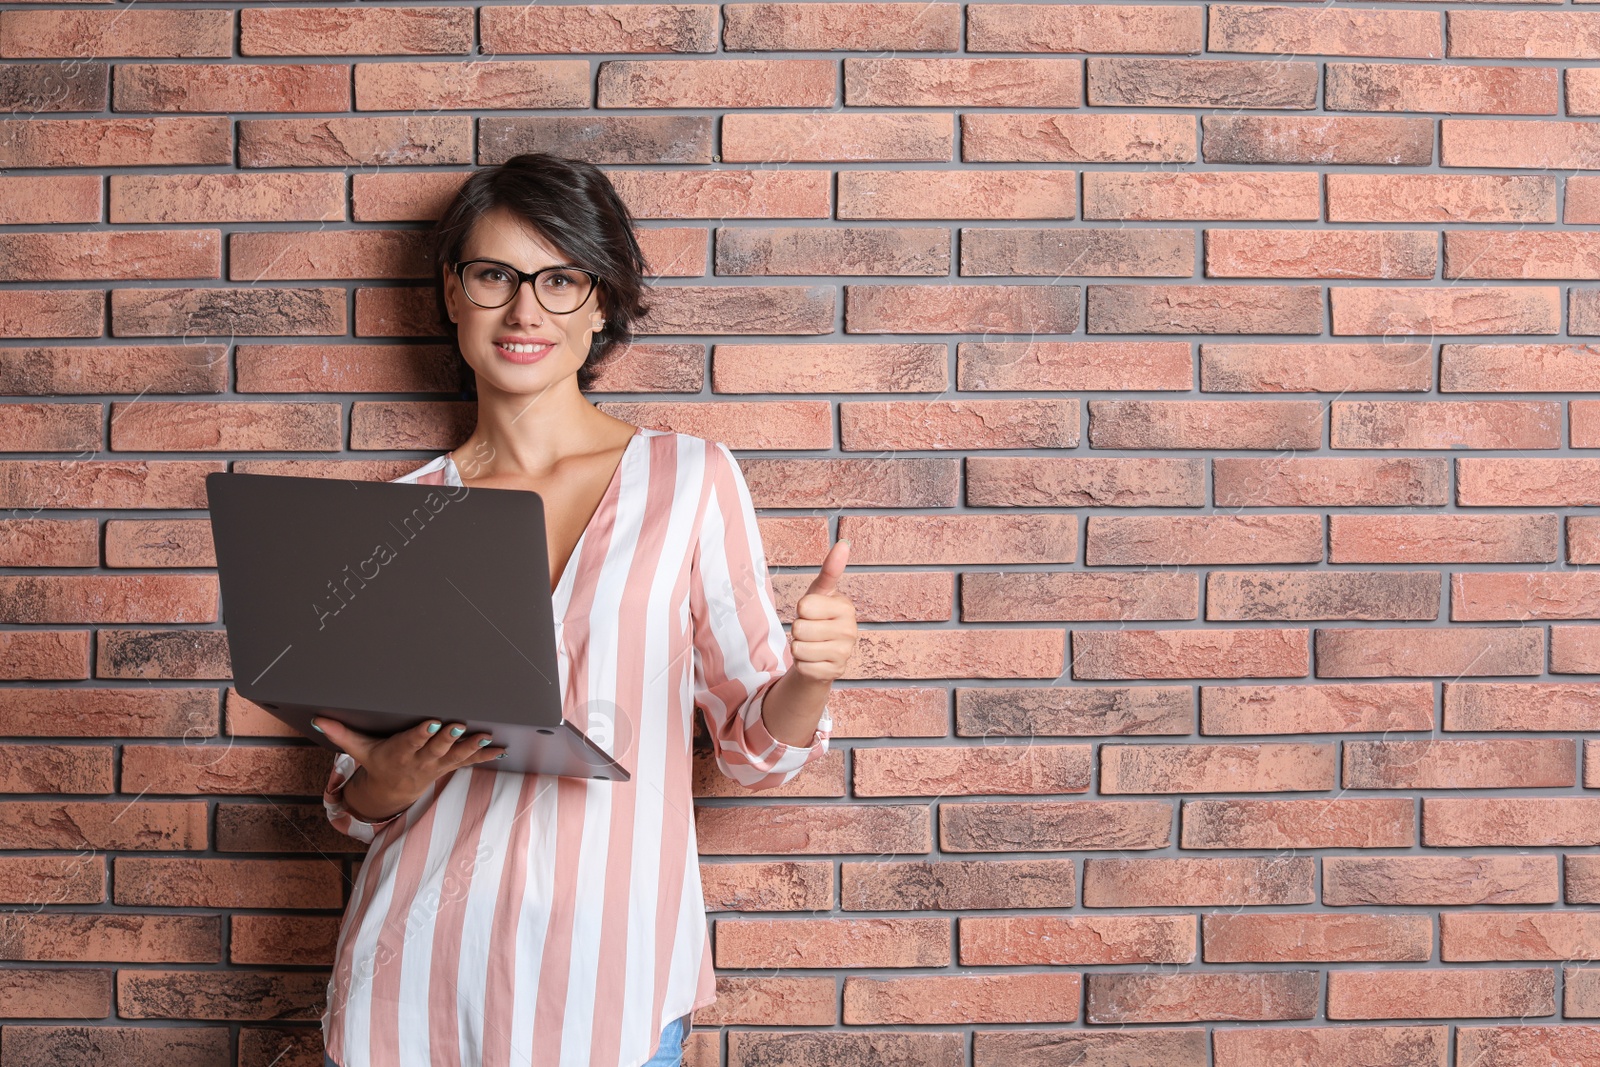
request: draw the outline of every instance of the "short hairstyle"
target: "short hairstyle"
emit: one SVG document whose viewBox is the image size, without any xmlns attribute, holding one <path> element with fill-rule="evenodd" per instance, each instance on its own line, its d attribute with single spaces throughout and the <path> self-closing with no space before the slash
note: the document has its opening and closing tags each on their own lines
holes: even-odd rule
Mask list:
<svg viewBox="0 0 1600 1067">
<path fill-rule="evenodd" d="M 494 208 L 503 208 L 520 217 L 563 257 L 566 263 L 596 272 L 601 278 L 595 289 L 605 322 L 578 373 L 579 389 L 589 390 L 601 366 L 633 338 L 633 324 L 651 309 L 644 301 L 646 265 L 635 235 L 633 217 L 606 175 L 590 162 L 540 152 L 519 154 L 499 164 L 478 169 L 465 180 L 430 234 L 431 257 L 440 321 L 454 346 L 457 334 L 444 300 L 443 271 L 459 259 L 476 222 Z M 464 396 L 476 396 L 475 375 L 456 347 L 462 370 Z"/>
</svg>

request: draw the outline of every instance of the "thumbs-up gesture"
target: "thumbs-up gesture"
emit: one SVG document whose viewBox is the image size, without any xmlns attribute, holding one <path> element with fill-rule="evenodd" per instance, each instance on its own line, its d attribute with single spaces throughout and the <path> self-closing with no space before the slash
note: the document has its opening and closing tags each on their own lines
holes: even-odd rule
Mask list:
<svg viewBox="0 0 1600 1067">
<path fill-rule="evenodd" d="M 823 562 L 819 573 L 797 603 L 795 618 L 791 626 L 791 647 L 795 672 L 811 680 L 831 682 L 842 675 L 855 648 L 858 637 L 854 606 L 850 597 L 836 589 L 848 560 L 849 540 L 841 540 L 833 545 Z"/>
</svg>

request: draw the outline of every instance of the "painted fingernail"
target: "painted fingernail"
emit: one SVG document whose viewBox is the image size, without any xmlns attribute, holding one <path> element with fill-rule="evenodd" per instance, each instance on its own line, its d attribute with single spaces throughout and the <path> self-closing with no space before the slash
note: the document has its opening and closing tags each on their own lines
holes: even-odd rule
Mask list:
<svg viewBox="0 0 1600 1067">
<path fill-rule="evenodd" d="M 312 728 L 316 730 L 320 733 L 324 733 L 323 729 L 318 725 L 314 722 L 311 723 Z"/>
<path fill-rule="evenodd" d="M 492 740 L 491 738 L 481 738 L 478 747 L 486 747 L 491 744 Z"/>
<path fill-rule="evenodd" d="M 438 732 L 442 725 L 443 724 L 435 722 L 428 725 L 427 731 L 430 735 L 435 734 Z"/>
<path fill-rule="evenodd" d="M 498 754 L 496 758 L 501 759 L 505 758 L 506 754 L 507 753 L 503 752 Z"/>
<path fill-rule="evenodd" d="M 457 726 L 459 727 L 452 727 L 449 732 L 451 737 L 458 738 L 464 734 L 466 728 Z"/>
</svg>

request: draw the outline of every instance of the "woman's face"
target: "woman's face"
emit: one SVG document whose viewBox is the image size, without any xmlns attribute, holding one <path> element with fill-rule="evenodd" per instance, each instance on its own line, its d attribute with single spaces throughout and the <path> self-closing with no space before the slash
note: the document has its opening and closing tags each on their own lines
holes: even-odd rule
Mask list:
<svg viewBox="0 0 1600 1067">
<path fill-rule="evenodd" d="M 475 372 L 480 390 L 486 382 L 509 394 L 538 394 L 577 372 L 587 357 L 592 335 L 601 328 L 604 319 L 597 286 L 574 312 L 557 314 L 547 311 L 534 295 L 532 285 L 521 284 L 509 303 L 497 308 L 484 308 L 468 299 L 455 272 L 447 267 L 443 279 L 448 316 L 457 326 L 458 344 L 465 359 Z M 461 260 L 491 259 L 530 273 L 548 266 L 573 265 L 515 214 L 497 208 L 484 215 L 474 226 L 462 249 Z M 517 344 L 521 351 L 505 346 Z"/>
</svg>

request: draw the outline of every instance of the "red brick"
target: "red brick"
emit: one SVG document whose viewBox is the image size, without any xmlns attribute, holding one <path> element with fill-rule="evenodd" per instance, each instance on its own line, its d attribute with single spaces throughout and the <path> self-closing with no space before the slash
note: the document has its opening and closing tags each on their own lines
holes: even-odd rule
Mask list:
<svg viewBox="0 0 1600 1067">
<path fill-rule="evenodd" d="M 240 52 L 244 55 L 384 55 L 434 53 L 468 53 L 472 48 L 473 11 L 443 6 L 422 8 L 354 9 L 255 8 L 240 11 Z"/>
<path fill-rule="evenodd" d="M 1558 114 L 1558 70 L 1552 67 L 1534 68 L 1456 64 L 1445 66 L 1375 63 L 1327 63 L 1326 108 L 1339 111 L 1448 112 L 1463 114 Z"/>
<path fill-rule="evenodd" d="M 952 961 L 951 927 L 947 918 L 845 918 L 841 919 L 805 919 L 715 920 L 715 964 L 720 967 L 752 969 L 805 968 L 947 967 Z"/>
<path fill-rule="evenodd" d="M 1219 1028 L 1212 1032 L 1216 1067 L 1278 1067 L 1289 1064 L 1311 1064 L 1328 1067 L 1447 1067 L 1450 1028 L 1443 1026 L 1396 1026 L 1378 1027 L 1342 1026 L 1299 1028 Z"/>
<path fill-rule="evenodd" d="M 1318 677 L 1348 677 L 1501 675 L 1512 674 L 1535 675 L 1542 672 L 1544 657 L 1543 628 L 1504 627 L 1438 628 L 1371 628 L 1319 628 L 1316 633 L 1315 652 Z"/>
<path fill-rule="evenodd" d="M 1334 457 L 1285 457 L 1266 459 L 1220 457 L 1213 460 L 1216 503 L 1219 507 L 1293 506 L 1297 507 L 1414 506 L 1444 505 L 1450 498 L 1450 468 L 1448 460 L 1422 457 L 1348 458 Z"/>
<path fill-rule="evenodd" d="M 211 1067 L 228 1061 L 230 1046 L 228 1028 L 221 1026 L 188 1027 L 60 1026 L 32 1026 L 8 1024 L 0 1034 L 0 1053 L 8 1067 L 52 1067 L 72 1063 L 134 1064 L 143 1063 L 161 1064 L 165 1067 Z M 279 1067 L 292 1067 L 286 1062 Z"/>
<path fill-rule="evenodd" d="M 344 216 L 344 175 L 328 173 L 190 173 L 186 174 L 112 174 L 108 204 L 109 221 L 116 223 L 211 223 L 257 221 L 330 221 Z M 189 64 L 121 64 L 117 85 L 119 108 L 125 92 L 141 105 L 158 104 L 135 95 L 159 88 L 162 102 L 177 99 L 176 108 L 198 89 L 214 101 L 213 93 L 248 93 L 260 104 L 258 86 L 226 81 L 231 71 L 236 79 L 241 66 L 230 63 L 196 67 Z M 337 72 L 339 92 L 348 100 L 348 75 L 345 70 L 322 64 L 301 65 L 271 65 L 263 68 L 282 80 L 270 84 L 274 89 L 293 91 L 295 103 L 318 105 L 318 97 L 304 95 L 307 78 L 319 84 L 329 80 L 327 73 Z M 219 72 L 214 87 L 206 76 L 213 69 Z M 217 110 L 259 110 L 253 107 L 221 108 Z M 342 110 L 337 108 L 314 107 L 318 110 Z M 279 106 L 292 106 L 286 98 Z"/>
<path fill-rule="evenodd" d="M 1328 185 L 1328 222 L 1555 222 L 1555 178 L 1549 174 L 1325 174 Z M 1438 68 L 1406 63 L 1405 69 L 1427 74 Z"/>
<path fill-rule="evenodd" d="M 937 5 L 909 11 L 894 3 L 846 3 L 833 10 L 819 11 L 801 3 L 752 3 L 733 6 L 725 12 L 724 44 L 729 50 L 784 51 L 792 50 L 953 51 L 958 47 L 961 26 L 959 9 L 951 5 Z"/>
<path fill-rule="evenodd" d="M 1136 630 L 1077 630 L 1072 633 L 1074 679 L 1169 678 L 1303 677 L 1308 671 L 1308 631 L 1278 628 L 1236 629 Z"/>
<path fill-rule="evenodd" d="M 1362 116 L 1258 116 L 1227 114 L 1201 115 L 1203 158 L 1212 163 L 1298 164 L 1350 164 L 1427 165 L 1432 157 L 1433 123 L 1430 119 Z"/>
<path fill-rule="evenodd" d="M 1081 105 L 1082 63 L 1074 60 L 1015 58 L 847 58 L 843 61 L 845 103 L 852 107 L 911 107 L 915 106 L 972 107 L 1023 106 L 1073 108 Z"/>
<path fill-rule="evenodd" d="M 1084 172 L 1083 219 L 1088 220 L 1156 221 L 1211 220 L 1309 221 L 1320 218 L 1321 202 L 1318 174 L 1283 171 L 1090 171 Z"/>
<path fill-rule="evenodd" d="M 1090 417 L 1089 434 L 1092 447 L 1126 449 L 1315 449 L 1322 440 L 1322 412 L 1319 404 L 1297 401 L 1200 401 L 1089 400 Z"/>
<path fill-rule="evenodd" d="M 982 794 L 1043 794 L 1088 792 L 1092 770 L 1090 745 L 1018 744 L 1012 745 L 991 744 L 980 747 L 955 747 L 861 748 L 853 753 L 853 794 L 857 796 L 940 796 Z"/>
<path fill-rule="evenodd" d="M 1122 333 L 1319 334 L 1325 329 L 1321 290 L 1317 286 L 1226 284 L 1185 285 L 1091 284 L 1087 288 L 1086 330 L 1090 334 Z M 1246 447 L 1287 448 L 1312 446 L 1256 444 Z"/>
<path fill-rule="evenodd" d="M 1330 970 L 1326 1012 L 1329 1020 L 1362 1019 L 1528 1017 L 1555 1014 L 1553 970 L 1541 969 L 1409 970 L 1368 971 Z"/>
<path fill-rule="evenodd" d="M 235 964 L 332 966 L 341 918 L 336 916 L 234 915 L 231 919 L 229 961 Z"/>
<path fill-rule="evenodd" d="M 1193 619 L 1198 615 L 1199 583 L 1197 574 L 1129 574 L 1078 572 L 997 572 L 977 571 L 964 574 L 961 581 L 961 620 L 968 621 L 1113 621 Z M 858 604 L 857 619 L 864 619 Z"/>
<path fill-rule="evenodd" d="M 835 895 L 832 863 L 795 861 L 770 862 L 720 862 L 699 864 L 702 891 L 708 911 L 729 910 L 783 911 L 794 910 L 825 912 L 831 908 Z"/>
<path fill-rule="evenodd" d="M 1370 401 L 1335 401 L 1331 403 L 1331 447 L 1338 449 L 1549 449 L 1561 447 L 1563 405 L 1550 401 Z"/>
<path fill-rule="evenodd" d="M 1200 686 L 1202 733 L 1210 735 L 1313 734 L 1353 732 L 1393 732 L 1430 730 L 1433 726 L 1433 687 L 1428 683 L 1312 684 L 1306 685 Z"/>
<path fill-rule="evenodd" d="M 1205 461 L 1199 459 L 1132 458 L 1128 459 L 1070 458 L 1066 456 L 967 456 L 966 461 L 966 503 L 981 507 L 1071 506 L 1122 507 L 1200 507 L 1205 501 Z"/>
<path fill-rule="evenodd" d="M 1216 858 L 1085 859 L 1083 906 L 1088 907 L 1226 907 L 1303 904 L 1315 902 L 1315 861 L 1309 857 L 1234 857 Z"/>
<path fill-rule="evenodd" d="M 125 1019 L 147 1019 L 315 1021 L 325 1009 L 327 975 L 319 972 L 121 970 L 117 976 L 117 1014 Z"/>
<path fill-rule="evenodd" d="M 106 858 L 91 852 L 68 856 L 0 856 L 0 903 L 35 906 L 61 904 L 97 904 L 106 901 Z"/>
<path fill-rule="evenodd" d="M 852 975 L 844 977 L 843 1022 L 847 1025 L 887 1023 L 896 1024 L 1072 1022 L 1077 1019 L 1080 1000 L 1080 976 L 1072 973 L 1039 972 L 1014 974 L 980 974 L 879 979 Z"/>
<path fill-rule="evenodd" d="M 1285 743 L 1281 744 L 1245 744 L 1101 745 L 1101 791 L 1105 794 L 1136 793 L 1168 793 L 1320 791 L 1334 788 L 1338 755 L 1334 744 Z"/>
<path fill-rule="evenodd" d="M 1220 228 L 1205 232 L 1205 273 L 1208 278 L 1398 278 L 1433 279 L 1438 265 L 1437 238 L 1433 233 L 1419 230 L 1316 230 Z"/>
<path fill-rule="evenodd" d="M 1079 414 L 1076 400 L 1011 400 L 893 401 L 842 401 L 839 406 L 841 447 L 848 451 L 903 449 L 943 449 L 1049 447 L 1075 447 L 1079 438 Z"/>
<path fill-rule="evenodd" d="M 1423 845 L 1440 847 L 1600 845 L 1600 798 L 1576 797 L 1486 797 L 1463 799 L 1429 797 L 1423 800 Z"/>
<path fill-rule="evenodd" d="M 1194 162 L 1198 157 L 1198 135 L 1192 120 L 1186 115 L 1119 113 L 1079 114 L 1056 111 L 1032 113 L 967 112 L 960 116 L 963 162 Z M 1060 99 L 1071 99 L 1078 90 L 1072 65 L 1063 70 L 1053 65 L 1035 69 L 1051 80 Z M 1191 256 L 1195 238 L 1191 233 L 1176 236 L 1168 247 L 1186 248 Z M 1150 238 L 1137 235 L 1120 238 L 1115 244 L 1144 245 Z M 955 68 L 956 77 L 991 70 L 993 66 Z M 976 60 L 971 64 L 1017 64 L 1018 60 Z M 916 87 L 896 87 L 909 95 L 917 95 Z M 1003 93 L 1000 85 L 990 87 L 995 96 Z M 911 72 L 901 67 L 894 72 L 902 76 Z M 854 61 L 846 59 L 847 78 Z M 1097 172 L 1085 172 L 1086 181 Z M 847 81 L 847 97 L 853 83 Z"/>
<path fill-rule="evenodd" d="M 1545 731 L 1576 732 L 1600 729 L 1600 686 L 1581 683 L 1474 683 L 1446 682 L 1443 687 L 1443 726 L 1448 731 Z"/>
<path fill-rule="evenodd" d="M 1600 59 L 1600 22 L 1592 12 L 1466 12 L 1457 10 L 1449 12 L 1449 55 L 1468 57 L 1549 58 Z"/>
<path fill-rule="evenodd" d="M 958 920 L 961 966 L 1025 965 L 1174 964 L 1194 962 L 1198 921 L 1194 915 L 1127 916 L 1092 915 L 1088 916 L 1029 916 L 963 917 Z"/>
<path fill-rule="evenodd" d="M 766 1063 L 797 1063 L 812 1059 L 822 1062 L 902 1062 L 926 1064 L 930 1067 L 958 1067 L 965 1062 L 964 1037 L 957 1033 L 898 1031 L 751 1031 L 731 1030 L 728 1036 L 728 1067 L 746 1067 Z M 691 1046 L 703 1035 L 712 1039 L 691 1051 L 695 1058 L 684 1060 L 695 1067 L 715 1067 L 720 1059 L 716 1031 L 704 1032 L 698 1030 L 691 1034 Z"/>
<path fill-rule="evenodd" d="M 337 908 L 343 905 L 343 875 L 338 865 L 325 859 L 305 860 L 165 859 L 117 857 L 114 871 L 115 903 L 125 905 L 225 908 Z"/>
<path fill-rule="evenodd" d="M 1555 334 L 1560 330 L 1560 295 L 1557 287 L 1543 286 L 1381 287 L 1351 287 L 1330 285 L 1331 331 L 1335 335 L 1362 334 L 1390 336 L 1417 334 Z"/>
<path fill-rule="evenodd" d="M 1045 1067 L 1064 1063 L 1079 1067 L 1208 1067 L 1207 1036 L 1202 1029 L 1148 1029 L 1101 1032 L 1057 1028 L 1048 1030 L 975 1031 L 973 1038 L 973 1067 Z"/>
<path fill-rule="evenodd" d="M 1118 341 L 1057 342 L 1038 340 L 1025 343 L 985 342 L 960 342 L 957 347 L 957 381 L 963 390 L 1053 389 L 1118 390 L 1188 389 L 1193 377 L 1193 362 L 1188 343 L 1155 341 L 1122 342 Z M 963 252 L 979 233 L 1008 234 L 1031 233 L 1038 239 L 1059 233 L 1064 242 L 1073 231 L 1020 231 L 1014 227 L 989 231 L 972 231 L 963 240 Z M 1021 244 L 1015 255 L 1026 255 L 1033 244 Z M 1119 232 L 1094 230 L 1097 235 Z M 1013 461 L 1032 457 L 1006 457 Z"/>
<path fill-rule="evenodd" d="M 1183 564 L 1314 563 L 1322 560 L 1322 519 L 1317 515 L 1251 514 L 1245 515 L 1108 517 L 1091 515 L 1087 524 L 1085 562 L 1091 566 L 1154 564 L 1167 568 Z"/>
<path fill-rule="evenodd" d="M 846 910 L 947 910 L 1031 907 L 1071 908 L 1075 902 L 1076 885 L 1073 859 L 844 862 L 840 866 L 840 906 Z M 825 910 L 832 898 L 811 909 Z M 832 864 L 822 864 L 831 874 Z M 763 907 L 758 910 L 781 910 Z"/>
<path fill-rule="evenodd" d="M 1323 858 L 1323 903 L 1332 906 L 1382 905 L 1497 905 L 1555 903 L 1558 898 L 1558 861 L 1556 856 L 1489 855 L 1485 856 L 1403 856 L 1385 857 L 1329 856 Z"/>
<path fill-rule="evenodd" d="M 1075 736 L 1186 735 L 1192 732 L 1194 719 L 1192 690 L 1185 686 L 1143 686 L 997 687 L 958 687 L 956 691 L 956 734 L 963 736 Z"/>
<path fill-rule="evenodd" d="M 1259 5 L 1225 4 L 1211 9 L 1207 47 L 1221 52 L 1300 53 L 1421 58 L 1441 58 L 1444 54 L 1443 18 L 1434 11 L 1347 9 L 1324 13 L 1313 10 Z"/>
<path fill-rule="evenodd" d="M 1442 913 L 1441 918 L 1441 959 L 1445 961 L 1587 960 L 1600 959 L 1600 915 L 1583 912 L 1473 912 L 1469 913 Z"/>
<path fill-rule="evenodd" d="M 604 108 L 717 108 L 790 107 L 831 108 L 836 102 L 837 65 L 832 59 L 726 59 L 712 64 L 681 60 L 611 60 L 600 63 L 595 107 Z"/>
<path fill-rule="evenodd" d="M 1316 1017 L 1320 980 L 1317 971 L 1299 971 L 1179 973 L 1159 974 L 1123 973 L 1093 973 L 1087 976 L 1088 994 L 1087 1022 L 1105 1024 L 1308 1019 Z"/>
<path fill-rule="evenodd" d="M 700 1026 L 760 1025 L 769 1026 L 832 1026 L 838 1024 L 837 986 L 834 977 L 782 977 L 718 976 L 716 982 L 717 1001 L 694 1011 L 693 1023 Z"/>
<path fill-rule="evenodd" d="M 785 804 L 756 807 L 695 807 L 696 835 L 701 855 L 871 853 L 928 853 L 932 847 L 930 813 L 926 804 L 888 805 Z"/>
<path fill-rule="evenodd" d="M 1600 460 L 1556 458 L 1464 457 L 1456 461 L 1459 483 L 1455 502 L 1465 506 L 1497 506 L 1508 505 L 1531 506 L 1577 506 L 1600 502 L 1600 496 L 1591 489 L 1600 473 Z"/>
<path fill-rule="evenodd" d="M 1576 745 L 1571 739 L 1517 740 L 1346 741 L 1344 748 L 1343 787 L 1358 789 L 1550 788 L 1576 786 Z"/>
<path fill-rule="evenodd" d="M 60 913 L 31 911 L 0 914 L 0 958 L 31 961 L 217 963 L 221 961 L 221 922 L 217 916 Z"/>
<path fill-rule="evenodd" d="M 1111 56 L 1091 56 L 1088 66 L 1088 101 L 1095 106 L 1152 107 L 1300 107 L 1306 109 L 1317 106 L 1317 63 L 1276 61 L 1269 66 L 1244 59 L 1124 59 Z"/>
<path fill-rule="evenodd" d="M 1409 799 L 1337 798 L 1296 800 L 1212 800 L 1186 801 L 1183 805 L 1182 847 L 1189 848 L 1289 849 L 1407 847 L 1416 843 L 1415 806 Z"/>
<path fill-rule="evenodd" d="M 1151 6 L 1123 8 L 1103 3 L 1056 8 L 1022 4 L 987 4 L 968 11 L 967 49 L 975 52 L 1006 51 L 1192 53 L 1202 50 L 1202 12 L 1196 9 Z"/>
<path fill-rule="evenodd" d="M 591 102 L 589 62 L 582 60 L 475 60 L 466 65 L 457 61 L 356 63 L 353 83 L 357 110 L 412 110 L 421 111 L 508 108 L 587 108 Z"/>
<path fill-rule="evenodd" d="M 146 10 L 8 11 L 0 16 L 0 57 L 78 59 L 86 55 L 101 57 L 119 56 L 180 57 L 227 56 L 231 51 L 233 15 L 225 10 Z"/>
<path fill-rule="evenodd" d="M 120 63 L 114 84 L 116 111 L 169 112 L 316 112 L 352 110 L 349 68 L 337 64 L 153 63 Z M 112 201 L 115 206 L 121 195 L 118 182 L 164 179 L 168 176 L 116 176 L 112 179 Z M 255 177 L 279 180 L 264 182 L 263 186 L 283 188 L 294 175 L 264 175 Z M 214 180 L 235 175 L 185 175 L 188 179 L 211 177 L 216 188 L 227 184 Z M 130 221 L 116 216 L 114 206 L 111 222 Z M 308 205 L 301 204 L 297 210 L 303 213 Z M 313 175 L 312 179 L 324 179 L 329 176 Z"/>
<path fill-rule="evenodd" d="M 1568 1025 L 1546 1026 L 1458 1027 L 1457 1063 L 1489 1065 L 1496 1067 L 1574 1067 L 1593 1062 L 1600 1056 L 1600 1026 Z"/>
<path fill-rule="evenodd" d="M 1427 391 L 1432 385 L 1432 361 L 1429 346 L 1403 343 L 1387 344 L 1349 343 L 1329 344 L 1201 343 L 1201 389 L 1208 392 L 1264 392 Z"/>
<path fill-rule="evenodd" d="M 1166 802 L 1135 802 L 1058 801 L 1054 802 L 974 802 L 940 803 L 939 808 L 940 847 L 947 851 L 1015 851 L 1141 850 L 1167 847 L 1171 840 L 1172 806 Z"/>
<path fill-rule="evenodd" d="M 1211 914 L 1204 917 L 1204 957 L 1207 962 L 1223 962 L 1426 961 L 1432 958 L 1433 922 L 1426 915 L 1296 914 L 1273 915 L 1253 914 Z"/>
<path fill-rule="evenodd" d="M 1386 514 L 1378 515 L 1331 515 L 1329 521 L 1329 563 L 1517 563 L 1556 562 L 1559 527 L 1557 516 L 1513 514 L 1412 515 Z"/>
<path fill-rule="evenodd" d="M 417 164 L 436 165 L 463 164 L 471 162 L 472 120 L 466 116 L 411 115 L 390 117 L 366 116 L 293 119 L 239 119 L 237 155 L 240 166 L 248 168 Z"/>
<path fill-rule="evenodd" d="M 0 982 L 0 1019 L 50 1018 L 99 1020 L 111 1014 L 112 971 L 105 969 L 56 969 L 7 967 Z"/>
<path fill-rule="evenodd" d="M 1432 620 L 1438 618 L 1442 582 L 1439 573 L 1423 571 L 1334 571 L 1315 573 L 1280 571 L 1253 571 L 1245 572 L 1211 572 L 1207 577 L 1206 619 L 1215 621 L 1384 620 Z"/>
</svg>

